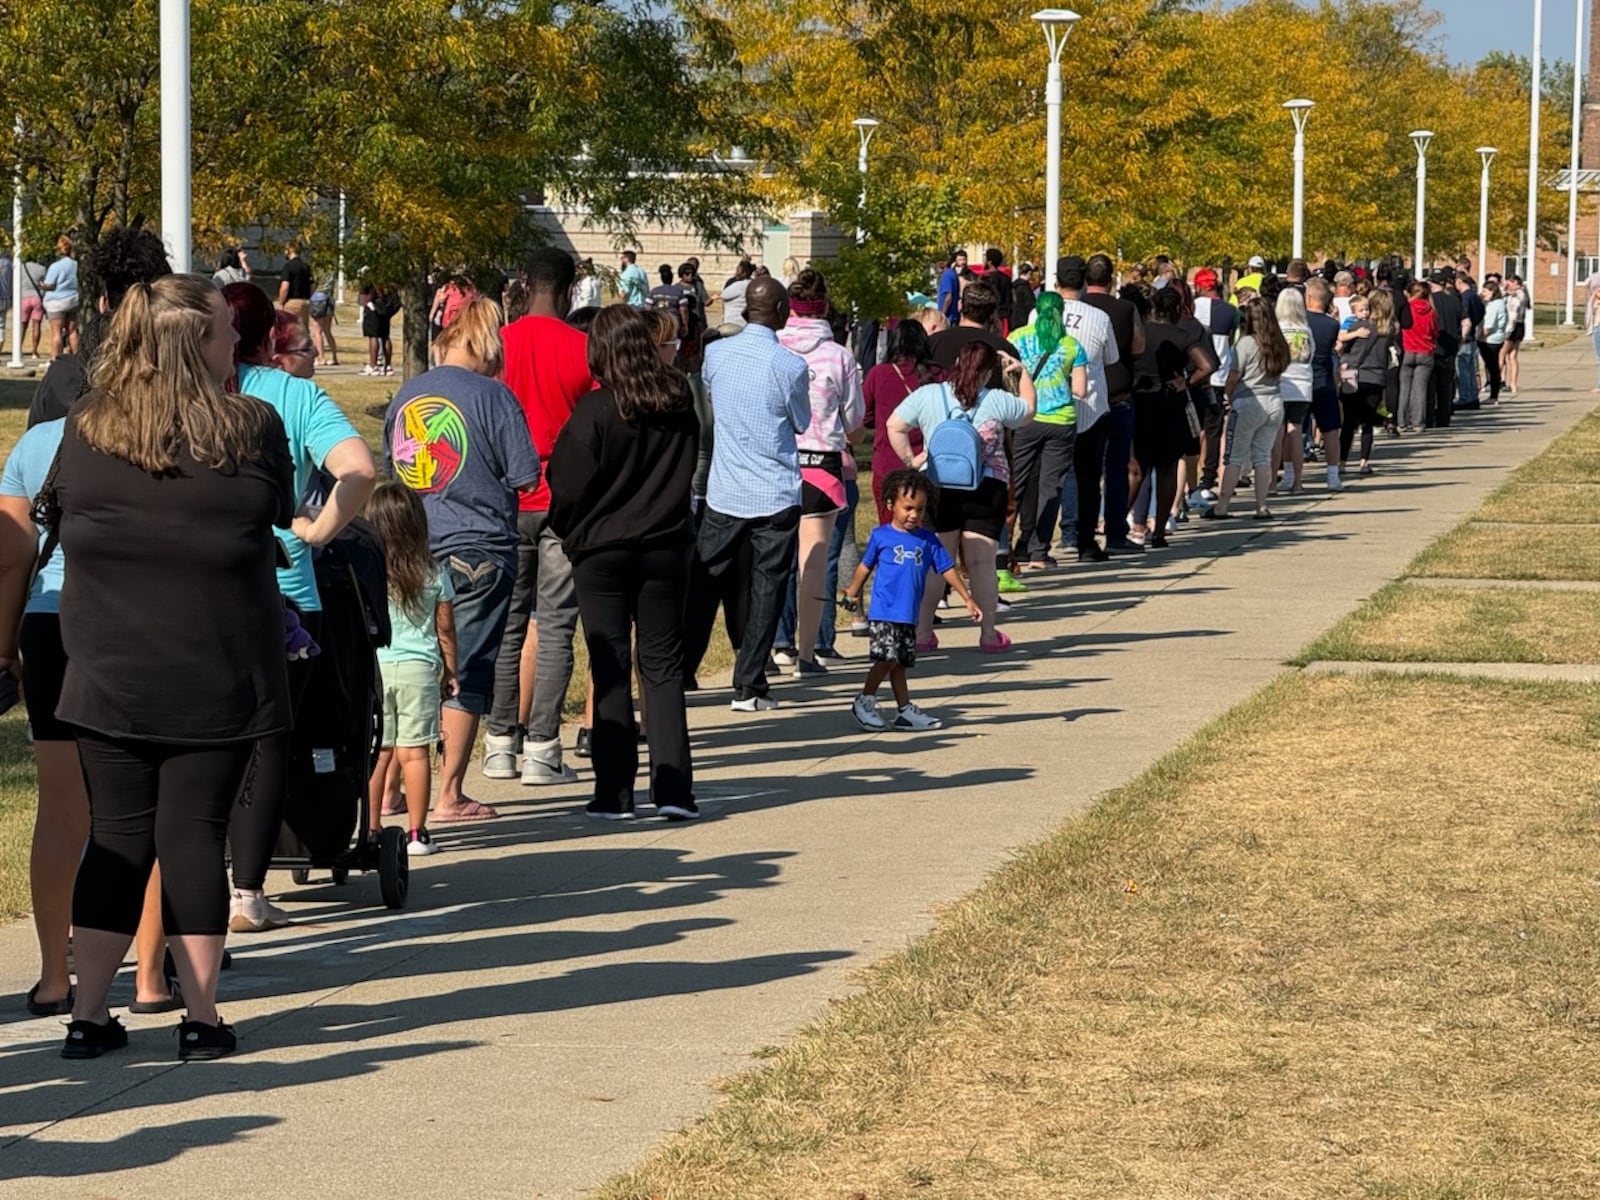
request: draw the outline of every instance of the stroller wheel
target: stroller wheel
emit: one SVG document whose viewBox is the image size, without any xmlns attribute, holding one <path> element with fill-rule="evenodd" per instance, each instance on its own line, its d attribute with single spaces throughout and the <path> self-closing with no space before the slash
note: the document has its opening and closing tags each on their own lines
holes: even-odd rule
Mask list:
<svg viewBox="0 0 1600 1200">
<path fill-rule="evenodd" d="M 382 896 L 387 909 L 399 909 L 405 906 L 409 888 L 409 856 L 407 852 L 405 833 L 397 827 L 391 826 L 383 830 L 379 846 L 378 869 Z"/>
<path fill-rule="evenodd" d="M 309 881 L 310 871 L 305 868 L 293 868 L 290 873 L 292 882 L 298 886 L 305 886 Z"/>
</svg>

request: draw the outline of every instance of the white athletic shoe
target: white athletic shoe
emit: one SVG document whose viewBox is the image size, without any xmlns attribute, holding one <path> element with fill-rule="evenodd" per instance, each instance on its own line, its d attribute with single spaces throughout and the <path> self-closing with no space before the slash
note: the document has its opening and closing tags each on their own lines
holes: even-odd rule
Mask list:
<svg viewBox="0 0 1600 1200">
<path fill-rule="evenodd" d="M 525 743 L 522 768 L 520 778 L 523 786 L 543 786 L 558 785 L 577 781 L 577 772 L 564 763 L 560 738 L 539 744 Z"/>
<path fill-rule="evenodd" d="M 269 901 L 260 893 L 236 890 L 231 895 L 229 929 L 233 932 L 257 932 L 285 927 L 291 923 L 288 913 Z"/>
<path fill-rule="evenodd" d="M 869 731 L 882 731 L 888 728 L 888 724 L 878 709 L 876 697 L 871 695 L 859 694 L 852 703 L 852 714 L 860 726 Z"/>
<path fill-rule="evenodd" d="M 753 696 L 742 699 L 736 699 L 730 702 L 730 710 L 738 712 L 764 712 L 779 708 L 779 702 L 765 696 Z"/>
<path fill-rule="evenodd" d="M 918 708 L 913 702 L 899 709 L 892 726 L 892 729 L 906 731 L 924 731 L 942 728 L 942 721 L 927 714 Z"/>
<path fill-rule="evenodd" d="M 516 779 L 519 775 L 516 750 L 516 734 L 503 735 L 485 734 L 481 771 L 486 778 L 500 780 Z"/>
</svg>

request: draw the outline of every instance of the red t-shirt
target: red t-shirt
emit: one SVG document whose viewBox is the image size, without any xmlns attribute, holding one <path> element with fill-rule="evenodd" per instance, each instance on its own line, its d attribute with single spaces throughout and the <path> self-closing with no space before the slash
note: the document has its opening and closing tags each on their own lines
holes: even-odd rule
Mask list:
<svg viewBox="0 0 1600 1200">
<path fill-rule="evenodd" d="M 587 361 L 587 340 L 584 334 L 555 318 L 529 315 L 502 329 L 505 364 L 504 381 L 520 402 L 541 464 L 548 464 L 556 440 L 571 415 L 577 400 L 594 388 Z M 519 493 L 520 511 L 546 512 L 550 505 L 550 491 L 543 477 L 534 493 Z"/>
</svg>

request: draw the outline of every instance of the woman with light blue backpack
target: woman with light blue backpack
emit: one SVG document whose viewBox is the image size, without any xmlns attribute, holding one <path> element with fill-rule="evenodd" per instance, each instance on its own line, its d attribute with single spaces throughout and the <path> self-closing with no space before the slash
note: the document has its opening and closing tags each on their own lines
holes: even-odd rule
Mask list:
<svg viewBox="0 0 1600 1200">
<path fill-rule="evenodd" d="M 938 490 L 932 506 L 932 527 L 953 557 L 959 553 L 983 619 L 979 650 L 992 654 L 1010 648 L 1011 640 L 994 626 L 997 601 L 996 556 L 1009 502 L 1010 473 L 1006 453 L 1006 433 L 1030 422 L 1036 409 L 1036 389 L 1027 368 L 1015 358 L 1001 355 L 990 345 L 974 340 L 961 348 L 947 383 L 926 384 L 908 395 L 887 422 L 890 445 L 906 466 L 923 468 Z M 929 588 L 924 598 L 918 622 L 917 649 L 927 651 L 939 647 L 931 626 L 941 589 Z M 1018 376 L 1018 394 L 986 386 L 1002 367 Z M 912 451 L 909 432 L 920 429 L 926 446 L 920 454 Z"/>
</svg>

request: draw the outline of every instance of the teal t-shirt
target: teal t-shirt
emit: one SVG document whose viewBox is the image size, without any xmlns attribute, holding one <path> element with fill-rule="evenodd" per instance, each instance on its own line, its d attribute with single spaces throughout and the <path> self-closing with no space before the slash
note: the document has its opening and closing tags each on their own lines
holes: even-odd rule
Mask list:
<svg viewBox="0 0 1600 1200">
<path fill-rule="evenodd" d="M 392 634 L 389 646 L 376 651 L 380 663 L 395 663 L 405 661 L 428 662 L 442 669 L 443 660 L 436 629 L 436 608 L 439 603 L 453 601 L 455 594 L 448 571 L 439 565 L 432 581 L 424 587 L 418 614 L 413 615 L 391 596 L 389 606 Z"/>
<path fill-rule="evenodd" d="M 1077 366 L 1088 366 L 1088 358 L 1079 343 L 1068 334 L 1064 334 L 1049 358 L 1041 364 L 1042 353 L 1035 326 L 1030 324 L 1011 333 L 1010 340 L 1017 349 L 1017 356 L 1033 377 L 1037 395 L 1035 421 L 1053 424 L 1070 425 L 1076 422 L 1076 405 L 1071 388 L 1071 373 Z"/>
<path fill-rule="evenodd" d="M 313 477 L 334 447 L 347 438 L 360 437 L 352 424 L 327 393 L 312 381 L 294 377 L 279 369 L 242 364 L 239 368 L 239 392 L 260 399 L 277 411 L 285 427 L 294 475 L 294 492 L 297 508 L 304 498 Z M 320 611 L 321 607 L 317 591 L 310 548 L 285 528 L 277 531 L 289 555 L 291 567 L 277 571 L 280 592 L 304 611 Z"/>
<path fill-rule="evenodd" d="M 61 418 L 34 426 L 23 434 L 8 457 L 0 474 L 0 494 L 32 501 L 42 488 L 63 437 L 65 420 Z M 24 611 L 28 613 L 58 613 L 64 574 L 64 558 L 61 548 L 57 546 L 50 559 L 33 580 Z M 40 529 L 41 548 L 47 534 Z"/>
</svg>

